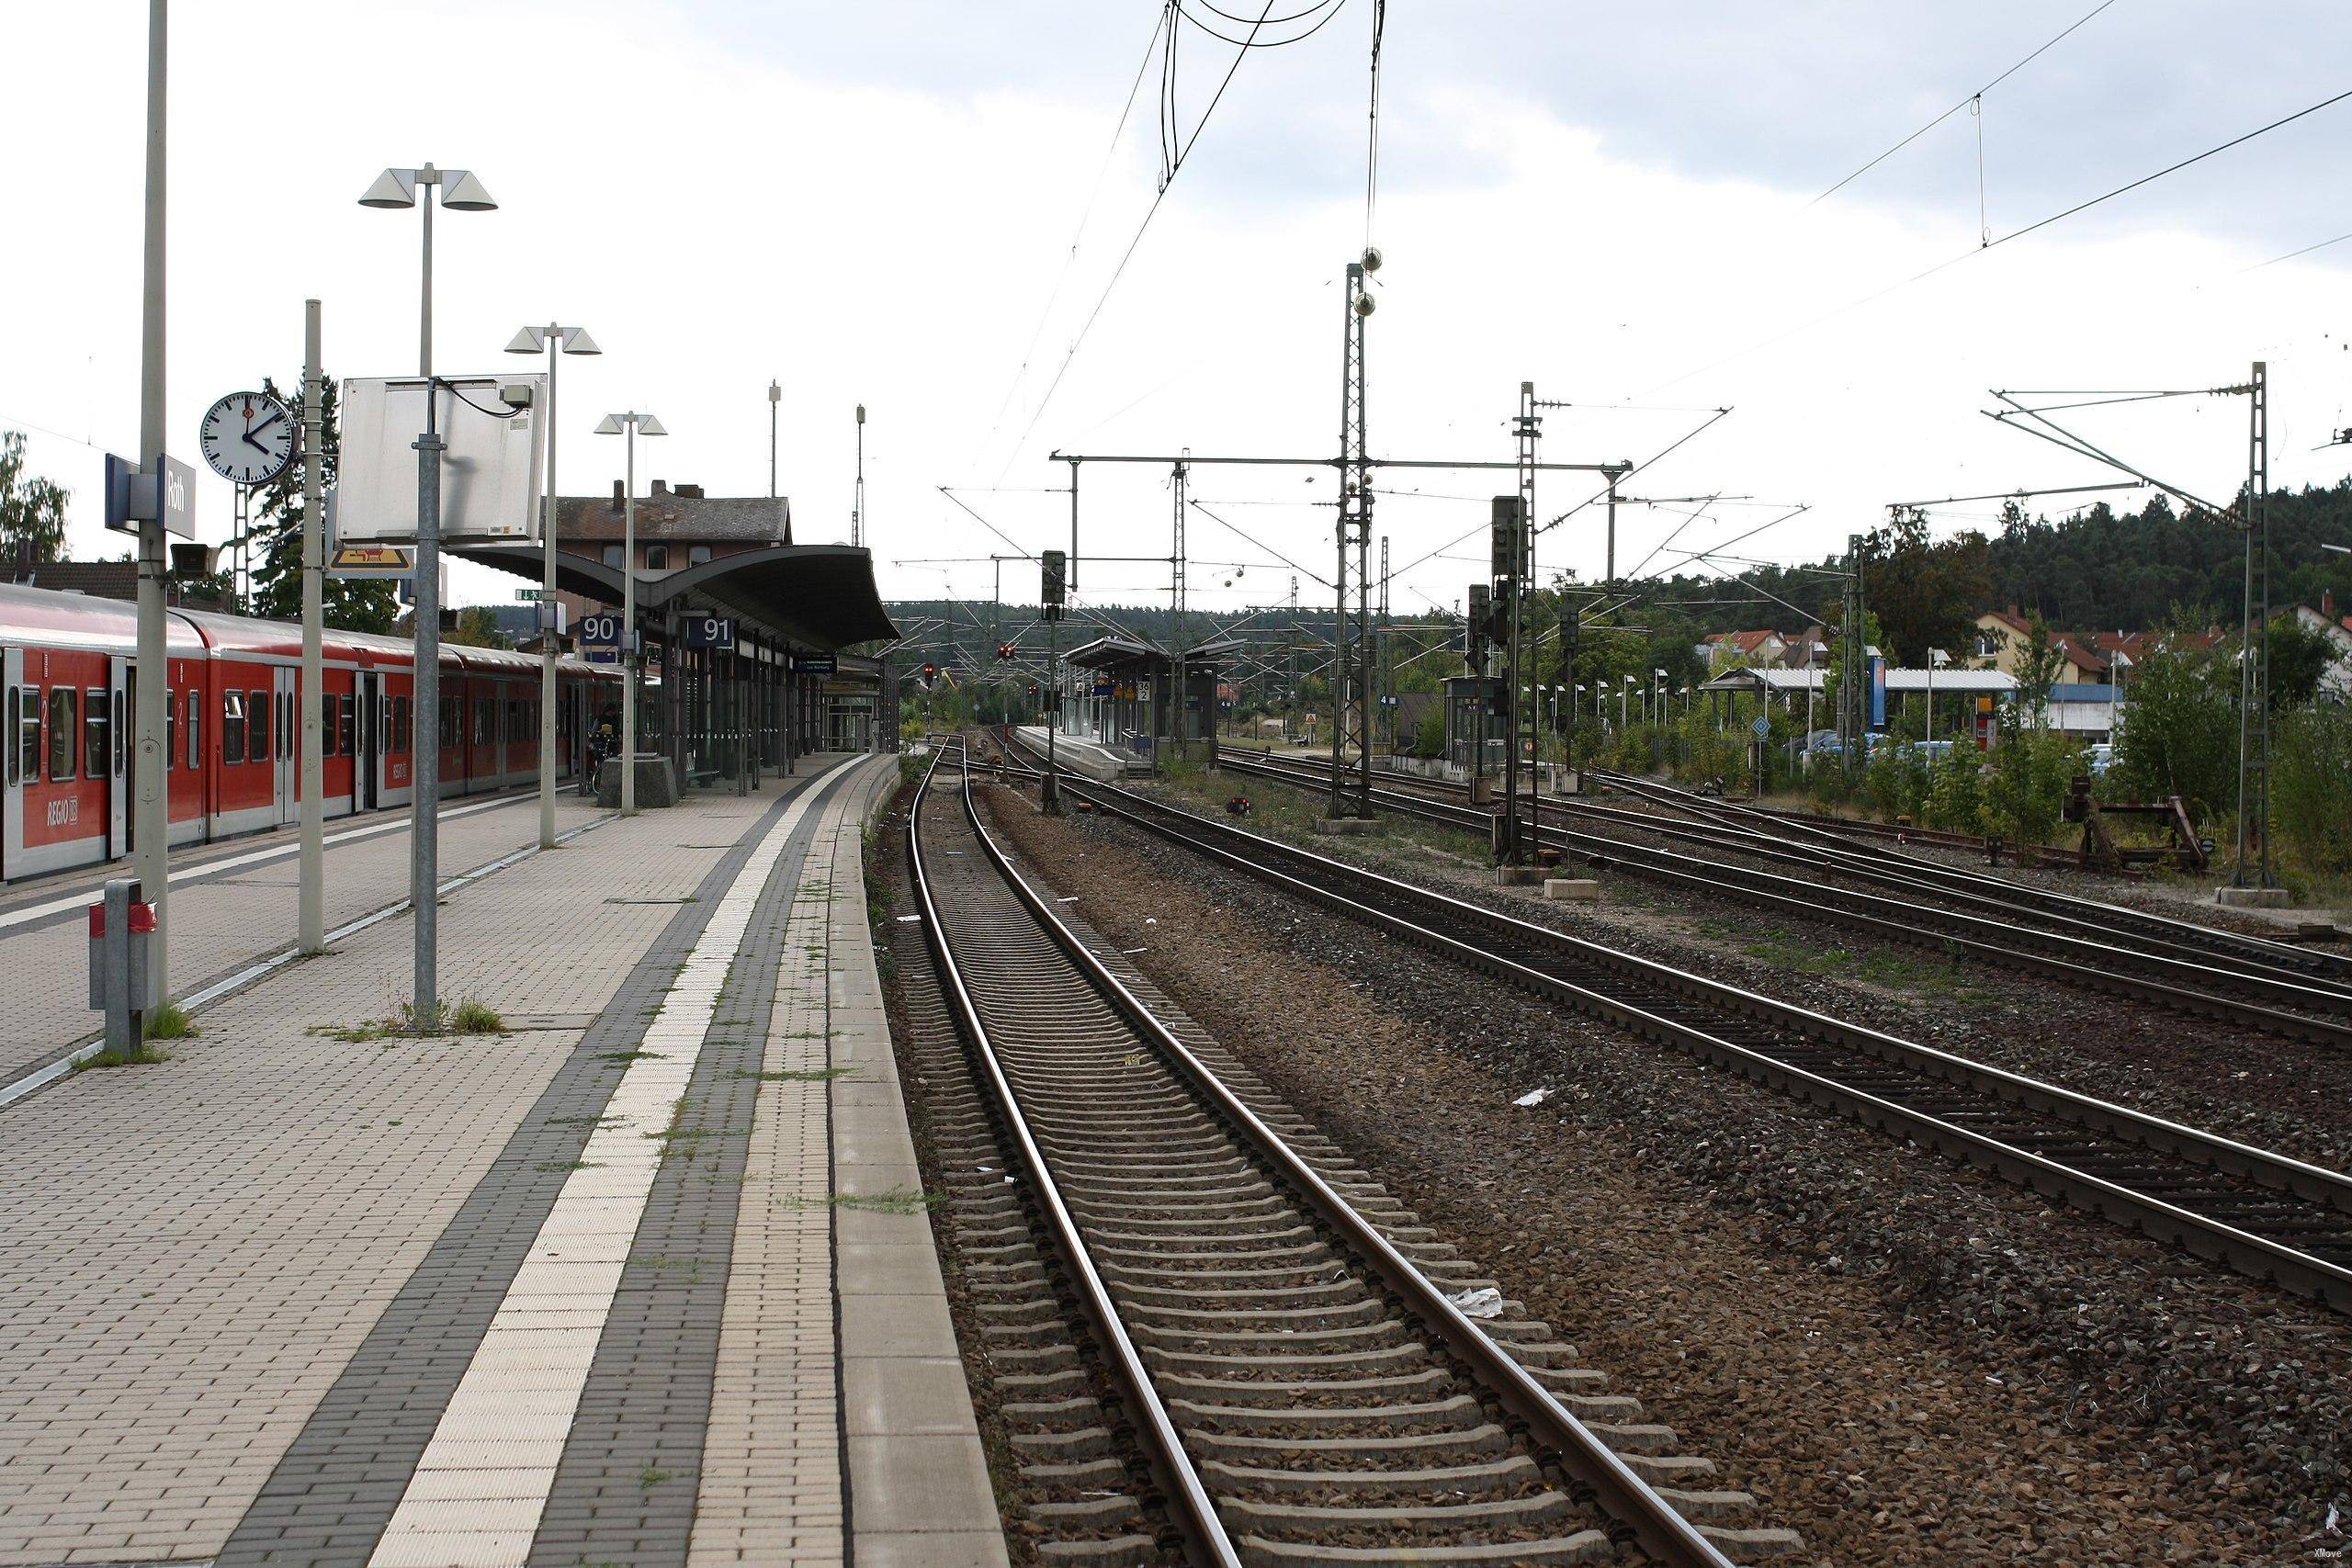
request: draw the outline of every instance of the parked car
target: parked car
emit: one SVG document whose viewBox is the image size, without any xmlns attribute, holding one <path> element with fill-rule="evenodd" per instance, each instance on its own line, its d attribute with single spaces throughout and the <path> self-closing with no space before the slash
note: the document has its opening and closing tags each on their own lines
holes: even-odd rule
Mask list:
<svg viewBox="0 0 2352 1568">
<path fill-rule="evenodd" d="M 2111 742 L 2098 742 L 2086 747 L 2086 770 L 2092 777 L 2104 777 L 2114 763 L 2114 748 Z"/>
</svg>

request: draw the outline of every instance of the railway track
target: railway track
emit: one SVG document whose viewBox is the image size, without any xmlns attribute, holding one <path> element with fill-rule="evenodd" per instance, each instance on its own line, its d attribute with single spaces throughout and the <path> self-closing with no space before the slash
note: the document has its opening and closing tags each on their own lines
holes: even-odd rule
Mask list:
<svg viewBox="0 0 2352 1568">
<path fill-rule="evenodd" d="M 1298 896 L 1588 1014 L 1713 1062 L 2278 1286 L 2352 1313 L 2352 1178 L 1953 1055 L 1380 875 L 1124 791 L 1071 783 L 1065 786 L 1098 809 Z"/>
<path fill-rule="evenodd" d="M 2352 993 L 2352 958 L 2145 911 L 1927 859 L 1877 844 L 1859 843 L 1832 829 L 1626 775 L 1603 772 L 1598 774 L 1613 787 L 1705 822 L 1718 824 L 1766 841 L 1815 852 L 1817 863 L 1915 878 L 1915 885 L 1944 889 L 1947 895 L 1989 897 L 2013 913 L 2023 910 L 2052 923 L 2125 940 L 2156 950 L 2304 977 Z"/>
<path fill-rule="evenodd" d="M 1611 866 L 1704 896 L 1729 897 L 1794 919 L 1824 921 L 1942 953 L 2039 975 L 2282 1036 L 2335 1047 L 2352 1047 L 2352 993 L 2322 980 L 2176 952 L 2153 952 L 2124 944 L 2122 932 L 2105 939 L 2044 931 L 1984 913 L 1947 909 L 1922 901 L 1932 890 L 1921 888 L 1906 898 L 1841 890 L 1836 901 L 1824 900 L 1819 882 L 1592 832 L 1579 810 L 1609 814 L 1606 819 L 1632 830 L 1741 853 L 1773 855 L 1748 834 L 1684 831 L 1668 819 L 1601 807 L 1555 812 L 1534 819 L 1535 840 L 1600 866 Z M 1417 793 L 1409 786 L 1374 788 L 1375 805 L 1470 832 L 1486 834 L 1494 818 L 1486 809 Z M 1316 789 L 1328 788 L 1328 774 L 1279 762 L 1227 756 L 1220 764 L 1228 771 Z"/>
<path fill-rule="evenodd" d="M 1752 1499 L 1705 1486 L 1706 1461 L 1668 1453 L 1675 1439 L 1532 1320 L 1254 1079 L 1236 1067 L 1129 970 L 1124 976 L 1020 877 L 982 827 L 960 768 L 960 801 L 943 799 L 940 761 L 918 791 L 908 829 L 909 870 L 941 997 L 969 1052 L 977 1089 L 944 1129 L 967 1157 L 987 1123 L 1023 1180 L 968 1182 L 958 1231 L 1001 1252 L 978 1287 L 1001 1335 L 1025 1349 L 1046 1345 L 1064 1301 L 1085 1319 L 1104 1380 L 1099 1398 L 1059 1359 L 1020 1362 L 1027 1398 L 1003 1405 L 1008 1420 L 1038 1423 L 1012 1439 L 1048 1496 L 1037 1517 L 1078 1532 L 1049 1553 L 1056 1561 L 1323 1563 L 1407 1561 L 1491 1564 L 1607 1562 L 1630 1546 L 1646 1562 L 1713 1565 L 1794 1547 L 1790 1531 L 1740 1528 Z"/>
</svg>

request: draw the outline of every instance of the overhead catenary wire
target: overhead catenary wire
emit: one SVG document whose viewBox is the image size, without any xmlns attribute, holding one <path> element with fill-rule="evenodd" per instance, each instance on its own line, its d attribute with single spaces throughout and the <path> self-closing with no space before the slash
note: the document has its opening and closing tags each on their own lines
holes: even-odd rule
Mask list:
<svg viewBox="0 0 2352 1568">
<path fill-rule="evenodd" d="M 1660 391 L 1780 343 L 1922 281 L 1964 261 L 2026 236 L 2352 97 L 2352 88 L 2337 94 L 2104 193 L 1951 256 L 1912 275 L 1680 375 L 1645 389 L 1640 397 Z"/>
<path fill-rule="evenodd" d="M 1116 153 L 1145 76 L 1159 48 L 1161 30 L 1167 26 L 1170 12 L 1159 13 L 1077 224 L 1065 253 L 1063 265 L 1040 315 L 979 450 L 984 452 L 994 438 L 1027 371 L 1038 343 L 1072 271 L 1085 231 Z"/>
<path fill-rule="evenodd" d="M 1806 204 L 1808 208 L 1819 204 L 1908 146 L 1963 108 L 1980 102 L 1984 93 L 1993 89 L 2110 6 L 2116 0 L 2101 0 L 2100 4 L 1973 92 L 1967 95 L 1908 135 L 1821 192 Z"/>
<path fill-rule="evenodd" d="M 1162 142 L 1165 169 L 1153 198 L 1105 285 L 1065 353 L 1052 378 L 998 475 L 1000 480 L 1008 473 L 1055 396 L 1077 354 L 1098 320 L 1139 247 L 1182 164 L 1216 110 L 1248 50 L 1238 50 L 1189 138 L 1176 148 L 1170 134 L 1175 81 L 1173 66 L 1179 29 L 1170 26 L 1164 28 L 1163 59 Z M 1270 0 L 1261 16 L 1272 12 Z"/>
</svg>

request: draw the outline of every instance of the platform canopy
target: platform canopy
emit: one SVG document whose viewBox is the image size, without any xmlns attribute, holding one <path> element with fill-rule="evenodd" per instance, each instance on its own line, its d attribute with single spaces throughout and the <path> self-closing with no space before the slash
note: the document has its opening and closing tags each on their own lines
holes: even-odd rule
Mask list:
<svg viewBox="0 0 2352 1568">
<path fill-rule="evenodd" d="M 1169 665 L 1170 654 L 1157 646 L 1117 634 L 1107 634 L 1074 649 L 1063 656 L 1065 662 L 1078 667 L 1101 668 L 1130 664 L 1154 667 Z M 1186 650 L 1184 657 L 1188 664 L 1207 665 L 1227 657 L 1245 645 L 1231 637 L 1213 637 Z"/>
<path fill-rule="evenodd" d="M 869 549 L 843 545 L 775 545 L 729 555 L 663 573 L 639 573 L 635 592 L 640 619 L 657 620 L 670 614 L 733 615 L 744 626 L 808 649 L 832 650 L 861 641 L 896 638 L 899 634 L 878 598 Z M 560 548 L 556 555 L 558 589 L 617 606 L 625 594 L 621 569 L 592 557 Z M 544 557 L 538 546 L 460 543 L 448 547 L 461 558 L 498 568 L 535 582 L 542 580 Z"/>
</svg>

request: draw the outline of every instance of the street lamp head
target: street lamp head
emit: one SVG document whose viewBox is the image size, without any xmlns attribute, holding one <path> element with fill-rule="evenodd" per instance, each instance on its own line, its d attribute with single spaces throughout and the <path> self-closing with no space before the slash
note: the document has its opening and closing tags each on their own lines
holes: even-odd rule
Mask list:
<svg viewBox="0 0 2352 1568">
<path fill-rule="evenodd" d="M 583 328 L 563 328 L 561 352 L 568 355 L 601 355 L 602 349 Z"/>
<path fill-rule="evenodd" d="M 415 200 L 415 170 L 386 168 L 358 200 L 361 205 L 373 208 L 394 209 L 413 207 Z"/>
<path fill-rule="evenodd" d="M 469 171 L 447 171 L 443 174 L 441 204 L 444 208 L 463 211 L 484 211 L 496 209 L 498 205 L 477 178 Z"/>
<path fill-rule="evenodd" d="M 866 414 L 865 406 L 861 402 L 855 406 L 855 423 L 861 426 L 866 422 Z"/>
<path fill-rule="evenodd" d="M 624 427 L 618 416 L 607 414 L 594 428 L 594 433 L 605 435 L 616 435 L 624 434 Z"/>
<path fill-rule="evenodd" d="M 539 329 L 526 326 L 518 331 L 503 350 L 512 354 L 536 354 L 545 346 L 544 334 Z"/>
<path fill-rule="evenodd" d="M 780 402 L 781 395 L 781 389 L 779 381 L 772 379 L 770 386 L 767 391 L 767 399 L 772 404 Z"/>
<path fill-rule="evenodd" d="M 637 421 L 638 434 L 647 436 L 666 436 L 668 433 L 665 428 L 656 417 L 649 413 L 639 415 Z"/>
<path fill-rule="evenodd" d="M 1945 668 L 1951 663 L 1951 657 L 1945 650 L 1932 647 L 1928 651 L 1930 668 Z"/>
</svg>

